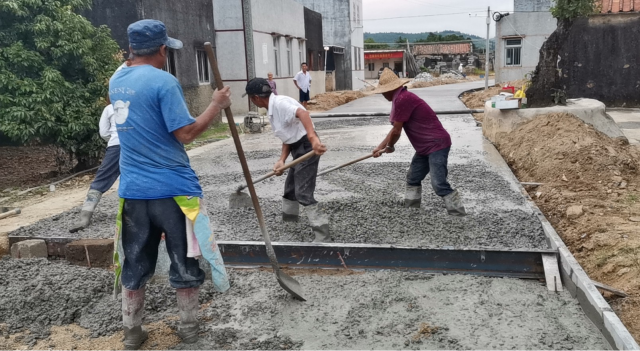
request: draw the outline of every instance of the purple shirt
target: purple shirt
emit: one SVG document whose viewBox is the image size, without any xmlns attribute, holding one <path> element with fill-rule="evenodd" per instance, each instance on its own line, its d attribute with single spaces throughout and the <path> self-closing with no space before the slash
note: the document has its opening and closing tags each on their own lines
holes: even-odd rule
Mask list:
<svg viewBox="0 0 640 351">
<path fill-rule="evenodd" d="M 276 87 L 276 82 L 273 80 L 267 80 L 267 81 L 271 88 L 272 93 L 276 95 L 278 95 Z"/>
<path fill-rule="evenodd" d="M 451 146 L 451 139 L 449 134 L 443 127 L 435 113 L 425 101 L 413 93 L 409 92 L 405 86 L 397 91 L 394 95 L 390 117 L 390 123 L 403 122 L 403 128 L 410 142 L 418 154 L 425 155 L 444 149 Z"/>
</svg>

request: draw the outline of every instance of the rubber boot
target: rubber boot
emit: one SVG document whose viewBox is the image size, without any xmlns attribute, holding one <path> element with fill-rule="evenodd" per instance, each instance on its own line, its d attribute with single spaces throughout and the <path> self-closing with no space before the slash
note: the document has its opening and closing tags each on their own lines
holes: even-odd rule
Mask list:
<svg viewBox="0 0 640 351">
<path fill-rule="evenodd" d="M 124 345 L 126 350 L 136 350 L 148 339 L 148 333 L 142 326 L 142 319 L 144 310 L 145 288 L 143 288 L 136 290 L 129 290 L 123 287 L 122 292 L 122 308 L 124 332 Z"/>
<path fill-rule="evenodd" d="M 283 214 L 282 212 L 282 217 L 284 222 L 299 222 L 299 217 L 300 207 L 298 201 L 294 201 L 283 198 L 282 208 Z"/>
<path fill-rule="evenodd" d="M 72 233 L 74 233 L 80 230 L 84 229 L 89 226 L 91 219 L 97 205 L 101 198 L 102 194 L 99 190 L 90 189 L 87 194 L 86 199 L 82 207 L 80 215 L 80 221 L 73 226 L 69 231 Z"/>
<path fill-rule="evenodd" d="M 454 190 L 453 192 L 443 197 L 445 205 L 449 215 L 456 216 L 466 216 L 466 211 L 464 207 L 460 196 L 457 190 Z"/>
<path fill-rule="evenodd" d="M 197 315 L 199 307 L 198 294 L 199 296 L 199 287 L 192 288 L 176 289 L 176 295 L 179 312 L 180 321 L 176 331 L 184 343 L 188 344 L 195 343 L 198 339 L 198 331 L 199 327 L 197 319 Z"/>
<path fill-rule="evenodd" d="M 315 236 L 314 242 L 331 242 L 329 223 L 329 215 L 325 213 L 322 209 L 319 204 L 313 204 L 305 207 L 309 221 L 310 225 Z"/>
<path fill-rule="evenodd" d="M 420 208 L 421 204 L 422 194 L 422 186 L 415 186 L 407 185 L 405 194 L 404 203 L 404 207 L 409 208 Z"/>
</svg>

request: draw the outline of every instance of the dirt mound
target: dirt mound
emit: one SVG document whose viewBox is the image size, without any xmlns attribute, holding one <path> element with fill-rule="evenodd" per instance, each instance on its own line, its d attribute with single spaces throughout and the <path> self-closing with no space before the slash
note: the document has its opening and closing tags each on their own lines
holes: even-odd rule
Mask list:
<svg viewBox="0 0 640 351">
<path fill-rule="evenodd" d="M 583 185 L 593 190 L 594 181 L 601 186 L 611 185 L 611 177 L 637 175 L 638 167 L 637 152 L 635 148 L 613 140 L 571 114 L 563 113 L 554 113 L 537 117 L 519 128 L 513 133 L 509 134 L 499 146 L 507 161 L 517 171 L 521 181 L 525 181 L 564 184 L 575 190 L 582 190 Z"/>
<path fill-rule="evenodd" d="M 467 76 L 466 79 L 448 78 L 437 77 L 430 81 L 414 81 L 407 85 L 409 89 L 422 88 L 443 85 L 461 83 L 480 80 L 479 76 Z"/>
<path fill-rule="evenodd" d="M 361 91 L 341 91 L 329 92 L 316 95 L 309 103 L 309 110 L 314 111 L 326 111 L 345 104 L 354 100 L 367 96 L 371 94 L 371 92 L 365 93 Z"/>
<path fill-rule="evenodd" d="M 498 147 L 520 181 L 545 183 L 541 187 L 529 189 L 529 193 L 592 279 L 625 291 L 631 296 L 624 299 L 614 299 L 609 293 L 605 294 L 623 322 L 636 338 L 640 337 L 640 254 L 640 195 L 638 191 L 640 183 L 640 156 L 637 148 L 609 138 L 570 114 L 548 114 L 536 118 L 510 133 Z"/>
<path fill-rule="evenodd" d="M 58 170 L 56 162 L 56 157 L 59 151 L 55 147 L 49 146 L 27 146 L 17 147 L 5 146 L 0 148 L 0 179 L 0 191 L 10 187 L 27 187 L 27 186 L 40 183 L 47 179 L 54 177 L 58 175 Z"/>
</svg>

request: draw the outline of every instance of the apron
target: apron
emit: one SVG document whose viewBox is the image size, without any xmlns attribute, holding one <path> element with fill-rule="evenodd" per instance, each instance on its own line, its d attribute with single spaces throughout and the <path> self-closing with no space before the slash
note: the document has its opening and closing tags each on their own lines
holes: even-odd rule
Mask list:
<svg viewBox="0 0 640 351">
<path fill-rule="evenodd" d="M 204 202 L 199 197 L 185 196 L 176 196 L 174 199 L 185 215 L 187 240 L 188 248 L 187 256 L 195 258 L 203 257 L 208 261 L 211 266 L 212 278 L 214 289 L 219 292 L 226 292 L 230 287 L 228 276 L 225 268 L 223 259 L 210 226 L 210 222 Z M 114 297 L 121 291 L 121 283 L 120 279 L 124 260 L 124 252 L 122 246 L 121 234 L 122 228 L 122 215 L 125 199 L 119 199 L 118 213 L 116 219 L 116 227 L 114 251 L 113 259 L 115 268 Z"/>
</svg>

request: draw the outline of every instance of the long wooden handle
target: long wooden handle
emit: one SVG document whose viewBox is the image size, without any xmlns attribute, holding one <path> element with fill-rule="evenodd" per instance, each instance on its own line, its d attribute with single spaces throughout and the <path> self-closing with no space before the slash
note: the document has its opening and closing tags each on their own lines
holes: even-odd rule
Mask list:
<svg viewBox="0 0 640 351">
<path fill-rule="evenodd" d="M 239 137 L 231 109 L 227 106 L 225 112 L 236 149 L 249 190 L 254 208 L 256 213 L 267 251 L 268 255 L 274 270 L 277 274 L 280 271 L 276 256 L 271 244 L 271 240 L 267 231 L 259 201 L 253 184 L 247 162 Z M 217 89 L 221 91 L 224 87 L 218 67 L 217 62 L 211 43 L 207 42 L 204 45 L 213 74 Z"/>
<path fill-rule="evenodd" d="M 329 169 L 318 173 L 318 176 L 331 172 L 336 170 L 350 165 L 358 162 L 362 161 L 371 157 L 373 157 L 374 153 L 367 155 L 351 161 L 346 163 Z"/>
<path fill-rule="evenodd" d="M 278 172 L 281 172 L 297 165 L 298 164 L 307 160 L 315 155 L 315 151 L 311 151 L 306 154 L 291 162 L 278 169 Z M 253 181 L 253 184 L 256 184 L 262 181 L 275 175 L 277 173 L 274 171 L 266 174 L 260 177 Z M 247 187 L 246 184 L 239 187 L 236 191 L 241 191 Z"/>
</svg>

